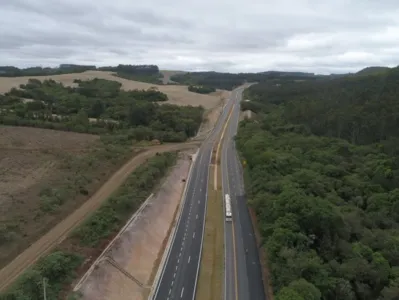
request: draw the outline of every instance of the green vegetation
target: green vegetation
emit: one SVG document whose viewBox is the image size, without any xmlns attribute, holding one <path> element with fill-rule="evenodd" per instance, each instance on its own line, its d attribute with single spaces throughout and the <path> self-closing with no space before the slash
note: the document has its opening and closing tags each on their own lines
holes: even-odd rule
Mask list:
<svg viewBox="0 0 399 300">
<path fill-rule="evenodd" d="M 158 66 L 154 65 L 121 65 L 121 64 L 115 67 L 103 67 L 99 68 L 99 70 L 116 72 L 116 76 L 127 79 L 131 80 L 144 82 L 156 84 L 163 84 L 162 79 L 163 75 L 159 71 Z"/>
<path fill-rule="evenodd" d="M 23 300 L 27 299 L 32 300 L 43 300 L 43 279 L 45 279 L 47 299 L 59 299 L 58 296 L 65 284 L 71 283 L 75 276 L 75 270 L 83 261 L 83 257 L 76 254 L 59 251 L 55 251 L 41 259 L 30 269 L 23 273 L 9 289 L 4 293 L 0 295 L 0 300 Z"/>
<path fill-rule="evenodd" d="M 80 73 L 91 70 L 108 71 L 115 72 L 116 76 L 132 80 L 133 80 L 158 84 L 162 84 L 162 76 L 157 65 L 123 65 L 121 64 L 115 67 L 111 66 L 107 67 L 99 67 L 87 65 L 61 64 L 60 66 L 55 68 L 45 67 L 33 67 L 22 69 L 11 66 L 0 66 L 0 77 L 9 77 L 32 76 L 43 76 L 76 73 Z"/>
<path fill-rule="evenodd" d="M 188 90 L 192 92 L 203 94 L 208 94 L 216 91 L 216 89 L 212 87 L 196 86 L 190 85 L 189 87 L 188 85 Z"/>
<path fill-rule="evenodd" d="M 100 174 L 99 170 L 113 170 L 133 155 L 130 148 L 118 143 L 117 139 L 112 139 L 110 142 L 106 141 L 101 141 L 85 155 L 78 155 L 63 153 L 58 154 L 61 161 L 59 166 L 61 174 L 66 174 L 59 183 L 53 183 L 40 191 L 40 207 L 41 211 L 38 212 L 37 219 L 43 213 L 58 213 L 58 209 L 71 198 L 75 198 L 79 196 L 86 196 L 90 195 L 94 192 L 90 185 L 94 182 L 97 182 L 103 178 L 105 174 L 110 173 L 104 171 Z"/>
<path fill-rule="evenodd" d="M 59 247 L 59 248 L 40 260 L 31 269 L 27 271 L 4 293 L 0 295 L 0 300 L 24 300 L 26 299 L 39 300 L 43 299 L 43 277 L 47 277 L 47 299 L 59 299 L 59 294 L 65 286 L 69 284 L 71 280 L 75 278 L 77 269 L 85 259 L 89 258 L 90 254 L 83 253 L 94 253 L 91 250 L 101 251 L 98 245 L 116 234 L 127 220 L 138 208 L 150 194 L 154 188 L 166 174 L 169 168 L 174 165 L 177 158 L 177 153 L 164 153 L 151 158 L 138 168 L 128 178 L 121 188 L 97 211 L 84 223 L 65 241 Z M 65 252 L 62 248 L 73 249 Z"/>
<path fill-rule="evenodd" d="M 267 71 L 269 72 L 253 73 L 240 73 L 236 74 L 230 73 L 208 72 L 190 72 L 171 76 L 171 80 L 181 84 L 222 89 L 227 90 L 231 90 L 241 85 L 246 82 L 258 82 L 269 81 L 290 80 L 308 80 L 316 78 L 314 74 L 310 73 L 294 72 L 289 72 Z"/>
<path fill-rule="evenodd" d="M 94 247 L 98 246 L 99 242 L 120 228 L 123 223 L 131 216 L 132 212 L 136 211 L 148 196 L 158 182 L 166 173 L 169 168 L 174 165 L 177 157 L 177 153 L 165 153 L 156 156 L 148 161 L 147 164 L 138 167 L 136 171 L 130 175 L 123 186 L 119 189 L 117 193 L 110 198 L 105 205 L 104 205 L 97 211 L 75 232 L 74 236 L 77 237 L 82 245 Z"/>
<path fill-rule="evenodd" d="M 167 142 L 181 142 L 195 135 L 202 121 L 203 108 L 190 106 L 182 107 L 175 105 L 160 105 L 156 102 L 168 101 L 167 95 L 153 88 L 145 90 L 122 91 L 120 83 L 102 79 L 95 79 L 88 81 L 74 80 L 78 87 L 66 87 L 52 80 L 39 81 L 31 78 L 26 85 L 21 85 L 21 89 L 13 88 L 10 92 L 0 96 L 0 124 L 22 126 L 28 126 L 84 133 L 119 135 L 130 141 L 151 140 L 156 139 Z"/>
<path fill-rule="evenodd" d="M 75 65 L 73 64 L 61 64 L 58 68 L 54 68 L 46 67 L 45 68 L 39 67 L 33 67 L 22 69 L 16 67 L 10 66 L 0 66 L 0 77 L 10 77 L 31 76 L 36 76 L 55 75 L 60 74 L 77 73 L 81 73 L 90 70 L 95 70 L 96 66 Z"/>
<path fill-rule="evenodd" d="M 388 71 L 391 69 L 388 67 L 384 67 L 377 66 L 373 67 L 367 67 L 357 72 L 356 75 L 371 75 L 380 74 Z"/>
<path fill-rule="evenodd" d="M 267 252 L 276 300 L 334 299 L 351 300 L 396 300 L 399 294 L 399 145 L 397 120 L 399 116 L 398 88 L 399 68 L 394 68 L 383 74 L 320 79 L 312 82 L 296 82 L 288 81 L 278 86 L 267 82 L 250 87 L 246 92 L 246 97 L 252 100 L 244 105 L 249 106 L 258 114 L 255 119 L 241 122 L 236 140 L 238 148 L 247 163 L 246 172 L 248 197 L 257 214 L 263 242 L 263 249 Z"/>
<path fill-rule="evenodd" d="M 123 65 L 121 64 L 115 67 L 111 66 L 105 67 L 100 67 L 85 65 L 65 64 L 61 64 L 60 66 L 55 68 L 45 67 L 33 67 L 22 69 L 11 66 L 0 66 L 0 77 L 10 77 L 33 76 L 43 76 L 65 74 L 76 73 L 80 73 L 91 70 L 108 71 L 115 72 L 116 76 L 127 79 L 157 84 L 162 84 L 162 76 L 157 65 Z"/>
</svg>

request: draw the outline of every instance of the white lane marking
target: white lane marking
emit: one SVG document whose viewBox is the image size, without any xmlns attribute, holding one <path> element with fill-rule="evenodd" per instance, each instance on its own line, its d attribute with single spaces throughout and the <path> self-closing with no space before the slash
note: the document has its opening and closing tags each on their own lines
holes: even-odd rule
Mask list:
<svg viewBox="0 0 399 300">
<path fill-rule="evenodd" d="M 181 291 L 180 299 L 181 298 L 182 298 L 184 290 L 184 286 Z"/>
<path fill-rule="evenodd" d="M 174 280 L 172 280 L 171 286 L 173 286 L 174 282 Z"/>
<path fill-rule="evenodd" d="M 198 201 L 198 204 L 200 204 L 200 201 Z"/>
<path fill-rule="evenodd" d="M 176 271 L 178 268 L 178 266 L 176 266 Z"/>
<path fill-rule="evenodd" d="M 179 254 L 179 259 L 181 256 L 181 251 Z"/>
<path fill-rule="evenodd" d="M 189 262 L 190 264 L 191 256 L 189 256 L 188 260 L 188 264 Z"/>
<path fill-rule="evenodd" d="M 195 236 L 195 231 L 193 234 L 193 240 Z"/>
<path fill-rule="evenodd" d="M 169 290 L 169 296 L 171 293 L 171 287 Z"/>
<path fill-rule="evenodd" d="M 175 272 L 173 277 L 175 278 L 176 276 L 176 272 Z"/>
<path fill-rule="evenodd" d="M 198 219 L 198 214 L 196 214 L 196 219 Z"/>
<path fill-rule="evenodd" d="M 179 263 L 180 262 L 180 258 L 179 257 L 177 263 Z"/>
</svg>

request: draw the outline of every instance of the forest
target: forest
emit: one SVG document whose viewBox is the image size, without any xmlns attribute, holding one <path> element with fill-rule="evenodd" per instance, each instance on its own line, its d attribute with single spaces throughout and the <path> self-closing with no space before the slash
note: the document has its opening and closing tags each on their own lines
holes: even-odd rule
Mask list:
<svg viewBox="0 0 399 300">
<path fill-rule="evenodd" d="M 0 77 L 10 77 L 31 76 L 39 76 L 52 75 L 72 73 L 79 73 L 84 72 L 90 70 L 95 70 L 96 66 L 77 65 L 71 64 L 61 64 L 58 68 L 42 67 L 32 67 L 21 69 L 16 67 L 10 66 L 0 66 Z"/>
<path fill-rule="evenodd" d="M 188 90 L 192 92 L 203 94 L 208 94 L 216 91 L 216 89 L 212 87 L 196 86 L 190 85 L 189 87 L 188 85 Z"/>
<path fill-rule="evenodd" d="M 162 84 L 162 79 L 163 75 L 161 74 L 158 66 L 154 65 L 124 65 L 120 64 L 115 67 L 109 66 L 111 67 L 99 67 L 98 70 L 103 71 L 108 71 L 115 72 L 116 76 L 127 79 L 132 80 L 145 82 L 157 84 Z"/>
<path fill-rule="evenodd" d="M 266 71 L 268 72 L 252 73 L 231 73 L 209 72 L 190 72 L 171 76 L 171 80 L 172 80 L 181 84 L 188 85 L 201 86 L 214 88 L 227 90 L 231 90 L 241 85 L 246 82 L 262 82 L 268 80 L 268 81 L 291 80 L 309 80 L 317 77 L 313 73 L 293 72 Z"/>
<path fill-rule="evenodd" d="M 27 126 L 95 134 L 111 134 L 127 141 L 156 140 L 163 142 L 181 142 L 196 134 L 202 121 L 203 107 L 181 106 L 158 103 L 169 100 L 167 95 L 155 89 L 123 91 L 119 82 L 100 79 L 95 79 L 88 81 L 75 80 L 76 87 L 67 87 L 53 80 L 46 80 L 42 82 L 36 79 L 30 79 L 27 84 L 21 85 L 19 89 L 14 88 L 4 95 L 0 95 L 0 124 L 19 126 Z"/>
<path fill-rule="evenodd" d="M 399 82 L 399 68 L 393 68 L 386 72 L 379 72 L 369 75 L 331 77 L 311 81 L 276 83 L 266 82 L 252 86 L 244 92 L 250 102 L 243 104 L 242 109 L 250 109 L 256 113 L 255 119 L 241 121 L 236 140 L 240 154 L 246 161 L 245 176 L 248 201 L 256 213 L 262 238 L 262 249 L 266 252 L 274 292 L 276 300 L 342 300 L 398 300 L 399 290 Z"/>
</svg>

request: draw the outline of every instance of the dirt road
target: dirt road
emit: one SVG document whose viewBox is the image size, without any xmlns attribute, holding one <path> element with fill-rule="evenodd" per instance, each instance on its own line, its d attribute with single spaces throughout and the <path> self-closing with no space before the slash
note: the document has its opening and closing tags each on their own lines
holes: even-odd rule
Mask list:
<svg viewBox="0 0 399 300">
<path fill-rule="evenodd" d="M 152 147 L 134 157 L 115 173 L 108 180 L 97 192 L 80 207 L 43 236 L 2 269 L 0 271 L 0 292 L 7 287 L 24 271 L 33 264 L 41 257 L 47 253 L 56 246 L 91 213 L 101 206 L 104 201 L 123 183 L 130 173 L 134 171 L 137 167 L 158 152 L 162 152 L 189 149 L 198 146 L 198 142 L 191 142 L 180 144 L 166 144 Z"/>
</svg>

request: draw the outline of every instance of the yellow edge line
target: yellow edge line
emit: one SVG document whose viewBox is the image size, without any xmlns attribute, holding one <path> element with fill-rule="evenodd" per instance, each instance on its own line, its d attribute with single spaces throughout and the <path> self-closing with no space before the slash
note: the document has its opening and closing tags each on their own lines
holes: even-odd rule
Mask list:
<svg viewBox="0 0 399 300">
<path fill-rule="evenodd" d="M 219 140 L 217 149 L 215 157 L 216 157 L 215 167 L 214 172 L 214 190 L 217 190 L 217 176 L 218 160 L 220 148 L 226 129 L 232 114 L 235 104 L 233 104 L 231 109 L 230 110 L 229 115 L 225 123 L 221 136 Z"/>
</svg>

